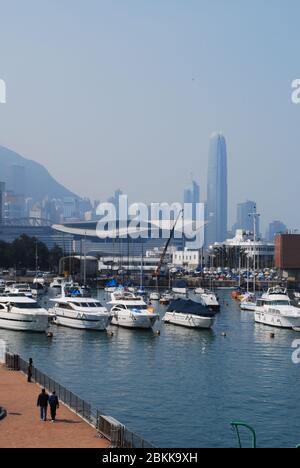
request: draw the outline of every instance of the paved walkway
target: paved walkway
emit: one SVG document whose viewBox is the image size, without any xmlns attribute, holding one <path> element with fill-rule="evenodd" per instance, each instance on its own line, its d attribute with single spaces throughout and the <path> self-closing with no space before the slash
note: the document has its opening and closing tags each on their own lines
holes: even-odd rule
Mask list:
<svg viewBox="0 0 300 468">
<path fill-rule="evenodd" d="M 108 448 L 109 442 L 98 437 L 95 429 L 78 417 L 65 406 L 61 404 L 57 414 L 57 422 L 53 424 L 49 421 L 45 422 L 40 421 L 39 416 L 39 410 L 36 406 L 37 397 L 40 392 L 40 387 L 35 384 L 28 384 L 25 377 L 22 373 L 9 371 L 0 365 L 0 405 L 6 408 L 8 414 L 6 418 L 0 422 L 0 448 Z"/>
</svg>

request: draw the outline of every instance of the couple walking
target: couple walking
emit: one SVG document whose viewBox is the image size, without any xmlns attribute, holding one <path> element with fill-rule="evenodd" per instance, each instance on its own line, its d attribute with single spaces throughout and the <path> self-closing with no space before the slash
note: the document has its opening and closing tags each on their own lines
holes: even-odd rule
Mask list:
<svg viewBox="0 0 300 468">
<path fill-rule="evenodd" d="M 51 420 L 54 423 L 56 419 L 56 412 L 59 407 L 59 401 L 55 391 L 54 390 L 50 396 L 47 394 L 45 389 L 43 389 L 37 400 L 37 405 L 40 409 L 40 416 L 41 420 L 46 421 L 47 421 L 47 415 L 48 405 L 50 406 Z"/>
</svg>

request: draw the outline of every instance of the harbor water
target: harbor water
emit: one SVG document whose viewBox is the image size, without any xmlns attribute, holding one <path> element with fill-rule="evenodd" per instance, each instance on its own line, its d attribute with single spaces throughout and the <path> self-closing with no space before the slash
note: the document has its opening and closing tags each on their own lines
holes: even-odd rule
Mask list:
<svg viewBox="0 0 300 468">
<path fill-rule="evenodd" d="M 298 332 L 273 329 L 254 323 L 253 312 L 240 312 L 238 303 L 231 300 L 230 291 L 219 291 L 221 306 L 214 329 L 210 331 L 192 330 L 158 322 L 153 332 L 111 328 L 114 332 L 113 337 L 101 332 L 80 331 L 53 326 L 54 338 L 50 339 L 43 335 L 0 330 L 0 339 L 5 341 L 11 350 L 27 359 L 32 357 L 37 367 L 89 402 L 103 414 L 111 415 L 158 447 L 229 447 L 236 446 L 235 436 L 230 427 L 230 421 L 242 420 L 253 426 L 257 430 L 258 447 L 293 447 L 300 443 L 300 423 L 299 419 L 300 397 L 298 389 L 300 366 L 292 363 L 293 341 L 300 338 Z M 105 293 L 100 291 L 98 295 L 104 303 Z M 162 317 L 166 308 L 158 306 Z M 270 334 L 275 332 L 275 339 Z M 245 443 L 250 441 L 245 436 Z"/>
</svg>

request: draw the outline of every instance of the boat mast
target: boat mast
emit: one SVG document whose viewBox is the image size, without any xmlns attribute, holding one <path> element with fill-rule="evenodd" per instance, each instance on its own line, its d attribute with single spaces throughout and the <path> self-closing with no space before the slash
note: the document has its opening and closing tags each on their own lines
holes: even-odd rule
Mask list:
<svg viewBox="0 0 300 468">
<path fill-rule="evenodd" d="M 255 204 L 253 212 L 248 215 L 253 218 L 253 292 L 255 295 L 256 289 L 256 254 L 257 254 L 256 250 L 257 246 L 256 247 L 257 235 L 257 220 L 260 215 L 261 214 L 257 213 L 256 205 Z"/>
</svg>

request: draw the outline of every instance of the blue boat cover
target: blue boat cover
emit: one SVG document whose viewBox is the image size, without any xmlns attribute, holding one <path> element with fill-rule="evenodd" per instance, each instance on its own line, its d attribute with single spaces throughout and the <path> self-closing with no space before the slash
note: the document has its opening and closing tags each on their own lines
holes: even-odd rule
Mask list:
<svg viewBox="0 0 300 468">
<path fill-rule="evenodd" d="M 117 287 L 118 285 L 117 281 L 114 279 L 113 279 L 107 283 L 106 286 L 107 287 Z"/>
<path fill-rule="evenodd" d="M 167 310 L 169 312 L 177 312 L 185 314 L 190 314 L 197 315 L 205 317 L 214 317 L 216 314 L 216 312 L 212 311 L 207 307 L 197 302 L 190 300 L 189 300 L 182 299 L 172 300 Z"/>
<path fill-rule="evenodd" d="M 174 283 L 174 287 L 179 288 L 187 288 L 187 282 L 184 280 L 176 280 Z"/>
</svg>

